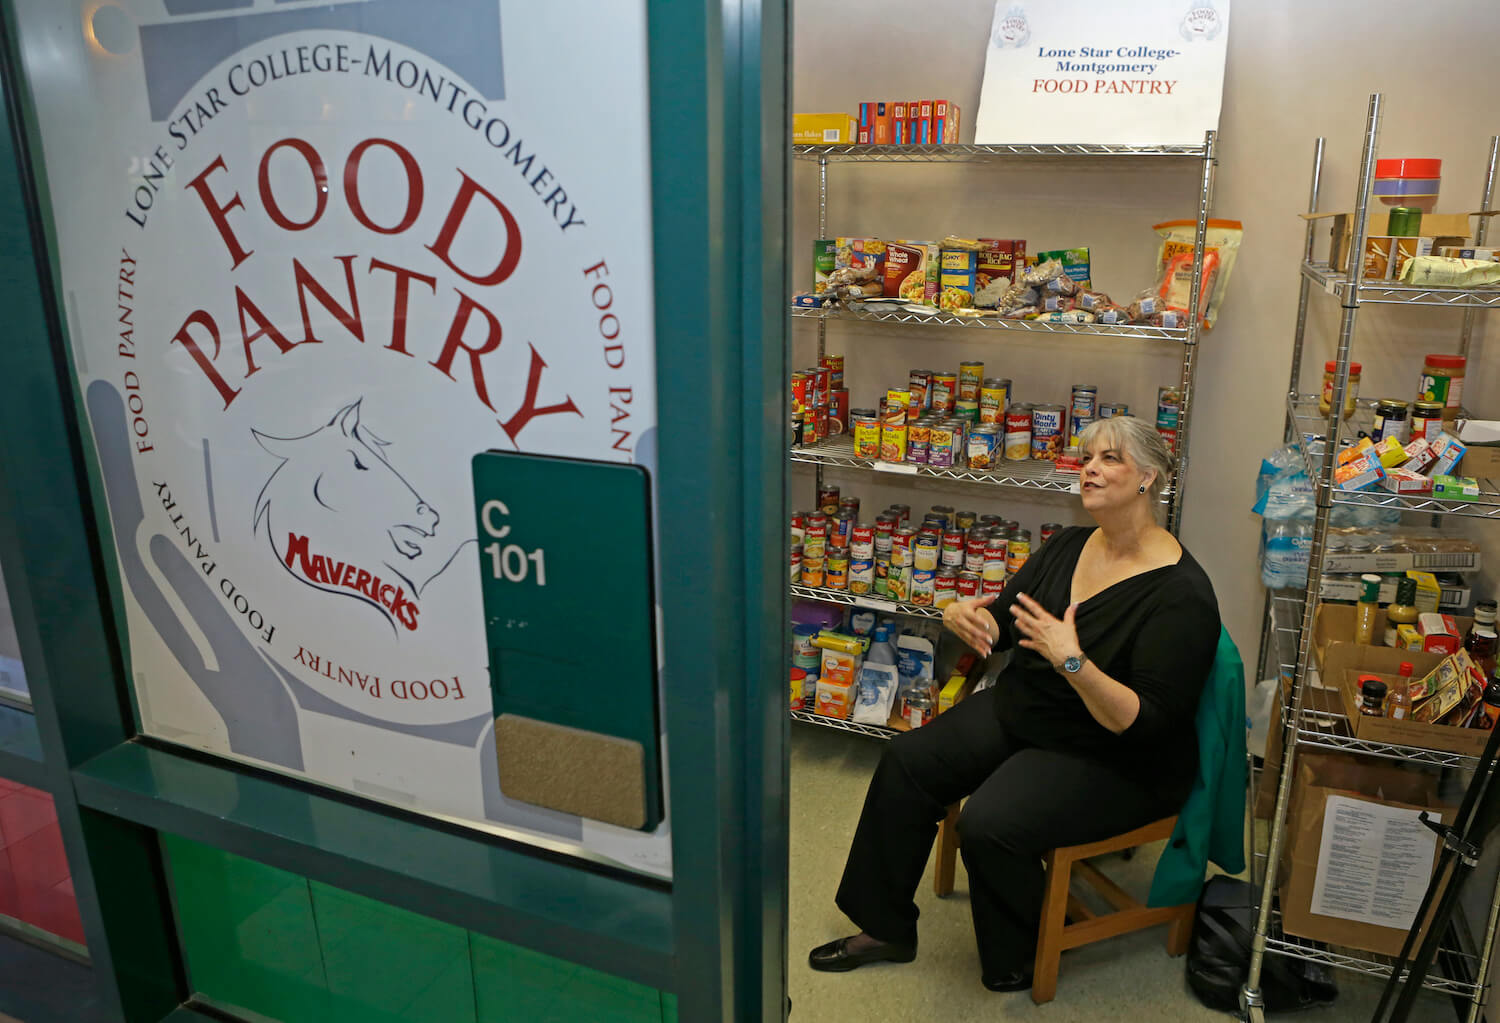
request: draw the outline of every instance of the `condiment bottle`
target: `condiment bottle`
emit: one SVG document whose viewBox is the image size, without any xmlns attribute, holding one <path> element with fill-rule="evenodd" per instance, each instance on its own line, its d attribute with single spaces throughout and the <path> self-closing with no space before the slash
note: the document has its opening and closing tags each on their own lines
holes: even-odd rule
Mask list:
<svg viewBox="0 0 1500 1023">
<path fill-rule="evenodd" d="M 1416 625 L 1419 613 L 1414 603 L 1416 592 L 1416 579 L 1400 578 L 1397 583 L 1396 598 L 1386 609 L 1386 625 L 1384 635 L 1384 645 L 1393 648 L 1398 646 L 1397 626 L 1403 624 Z"/>
<path fill-rule="evenodd" d="M 1354 638 L 1354 643 L 1368 645 L 1374 642 L 1374 629 L 1378 605 L 1378 598 L 1381 579 L 1377 574 L 1366 573 L 1361 576 L 1361 592 L 1360 599 L 1356 607 L 1356 620 Z"/>
<path fill-rule="evenodd" d="M 1386 703 L 1387 711 L 1386 716 L 1394 720 L 1405 719 L 1409 717 L 1411 709 L 1409 687 L 1410 664 L 1402 663 L 1408 677 L 1390 685 Z"/>
<path fill-rule="evenodd" d="M 1349 366 L 1349 375 L 1342 415 L 1344 419 L 1348 419 L 1353 415 L 1361 375 L 1362 365 L 1352 361 Z M 1337 372 L 1337 361 L 1327 361 L 1325 367 L 1319 409 L 1325 417 L 1331 410 Z"/>
<path fill-rule="evenodd" d="M 1387 692 L 1387 685 L 1378 678 L 1368 678 L 1360 688 L 1361 702 L 1360 713 L 1365 716 L 1380 717 L 1384 716 L 1383 705 Z"/>
<path fill-rule="evenodd" d="M 1464 639 L 1463 647 L 1486 679 L 1494 674 L 1500 642 L 1496 629 L 1497 603 L 1491 600 L 1477 602 L 1474 612 L 1474 623 Z"/>
<path fill-rule="evenodd" d="M 1476 720 L 1473 727 L 1488 730 L 1492 730 L 1500 719 L 1500 678 L 1492 677 L 1483 694 L 1483 710 Z"/>
</svg>

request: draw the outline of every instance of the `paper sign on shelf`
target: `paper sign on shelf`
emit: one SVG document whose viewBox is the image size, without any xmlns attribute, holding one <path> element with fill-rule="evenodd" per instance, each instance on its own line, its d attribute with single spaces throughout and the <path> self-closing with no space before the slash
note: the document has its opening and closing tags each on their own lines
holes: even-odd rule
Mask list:
<svg viewBox="0 0 1500 1023">
<path fill-rule="evenodd" d="M 977 144 L 1046 143 L 1092 143 L 1126 145 L 1202 145 L 1205 131 L 1218 129 L 1230 14 L 1230 0 L 1137 0 L 1131 3 L 1104 4 L 1093 0 L 1048 0 L 1044 3 L 997 0 L 989 39 L 975 137 Z"/>
<path fill-rule="evenodd" d="M 1411 929 L 1431 876 L 1436 835 L 1421 823 L 1418 810 L 1388 806 L 1367 800 L 1331 795 L 1327 798 L 1317 872 L 1311 900 L 1311 912 L 1399 930 Z M 1442 814 L 1427 810 L 1428 818 L 1440 823 Z"/>
</svg>

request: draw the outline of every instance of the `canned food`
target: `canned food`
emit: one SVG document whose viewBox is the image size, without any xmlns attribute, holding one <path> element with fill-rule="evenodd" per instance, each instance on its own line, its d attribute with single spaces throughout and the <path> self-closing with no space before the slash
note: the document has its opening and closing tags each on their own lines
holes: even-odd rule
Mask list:
<svg viewBox="0 0 1500 1023">
<path fill-rule="evenodd" d="M 908 601 L 915 606 L 932 606 L 935 598 L 935 570 L 916 568 L 911 573 Z"/>
<path fill-rule="evenodd" d="M 992 467 L 1000 441 L 998 432 L 993 425 L 975 427 L 968 439 L 967 450 L 967 464 L 972 468 L 986 469 Z"/>
<path fill-rule="evenodd" d="M 1127 403 L 1111 402 L 1100 402 L 1098 408 L 1098 419 L 1107 419 L 1116 417 L 1129 415 L 1129 407 Z"/>
<path fill-rule="evenodd" d="M 1093 417 L 1074 414 L 1071 419 L 1069 434 L 1070 446 L 1078 446 L 1079 438 L 1084 429 L 1097 420 Z"/>
<path fill-rule="evenodd" d="M 977 513 L 970 510 L 960 510 L 955 513 L 954 522 L 958 529 L 967 531 L 975 527 L 977 523 Z"/>
<path fill-rule="evenodd" d="M 832 519 L 839 515 L 840 491 L 837 485 L 825 484 L 818 488 L 818 504 L 820 512 Z"/>
<path fill-rule="evenodd" d="M 980 362 L 969 361 L 960 363 L 959 367 L 957 396 L 959 400 L 979 401 L 983 378 L 984 363 Z"/>
<path fill-rule="evenodd" d="M 1063 417 L 1064 413 L 1062 405 L 1035 405 L 1031 411 L 1031 457 L 1036 459 L 1056 461 L 1062 450 Z"/>
<path fill-rule="evenodd" d="M 934 607 L 944 608 L 953 603 L 957 596 L 957 580 L 958 572 L 954 569 L 942 569 L 936 574 L 934 586 Z"/>
<path fill-rule="evenodd" d="M 958 399 L 957 388 L 958 379 L 957 374 L 949 373 L 933 373 L 931 379 L 931 396 L 930 407 L 935 411 L 953 413 Z"/>
<path fill-rule="evenodd" d="M 956 582 L 956 599 L 970 599 L 976 597 L 980 594 L 981 580 L 979 573 L 972 571 L 959 572 Z"/>
<path fill-rule="evenodd" d="M 883 561 L 879 560 L 875 561 L 875 573 L 872 591 L 875 595 L 883 597 L 888 596 L 888 575 L 891 567 L 888 559 Z"/>
<path fill-rule="evenodd" d="M 979 396 L 979 423 L 1003 423 L 1004 411 L 1008 403 L 1010 379 L 989 378 L 983 381 Z"/>
<path fill-rule="evenodd" d="M 843 386 L 845 357 L 840 353 L 839 355 L 824 355 L 819 361 L 820 366 L 828 369 L 830 373 L 831 387 L 835 390 Z"/>
<path fill-rule="evenodd" d="M 981 580 L 981 595 L 998 594 L 1002 592 L 1006 581 L 1002 578 L 998 579 L 993 579 L 986 577 Z"/>
<path fill-rule="evenodd" d="M 804 555 L 801 565 L 801 580 L 803 586 L 812 587 L 822 587 L 824 583 L 824 569 L 825 561 L 822 557 L 814 558 Z"/>
<path fill-rule="evenodd" d="M 1169 453 L 1175 456 L 1177 452 L 1178 432 L 1177 428 L 1164 428 L 1159 426 L 1157 431 Z"/>
<path fill-rule="evenodd" d="M 795 545 L 801 545 L 804 539 L 808 512 L 799 511 L 793 513 L 790 522 L 790 544 Z"/>
<path fill-rule="evenodd" d="M 887 575 L 887 591 L 886 595 L 891 601 L 904 602 L 908 599 L 911 569 L 909 565 L 898 564 L 893 561 L 889 567 Z"/>
<path fill-rule="evenodd" d="M 1041 543 L 1044 544 L 1049 540 L 1062 528 L 1061 524 L 1053 522 L 1048 522 L 1041 525 L 1039 531 L 1039 538 Z"/>
<path fill-rule="evenodd" d="M 803 545 L 805 558 L 819 560 L 825 557 L 827 549 L 828 529 L 827 524 L 809 522 L 804 531 Z"/>
<path fill-rule="evenodd" d="M 1012 461 L 1029 459 L 1031 454 L 1031 406 L 1023 404 L 1011 405 L 1006 413 L 1003 446 L 1004 458 Z"/>
<path fill-rule="evenodd" d="M 913 554 L 913 546 L 917 537 L 917 531 L 910 527 L 904 527 L 899 529 L 893 534 L 892 541 L 891 562 L 892 566 L 908 566 L 912 564 Z"/>
<path fill-rule="evenodd" d="M 812 381 L 808 374 L 804 372 L 793 372 L 791 376 L 792 407 L 794 413 L 800 415 L 809 405 L 809 387 Z"/>
<path fill-rule="evenodd" d="M 836 590 L 847 590 L 850 560 L 845 552 L 836 554 L 831 552 L 826 560 L 825 577 L 824 585 L 829 589 Z"/>
<path fill-rule="evenodd" d="M 803 556 L 803 545 L 794 543 L 789 549 L 789 575 L 791 583 L 796 584 L 800 582 Z"/>
<path fill-rule="evenodd" d="M 954 432 L 951 426 L 938 424 L 929 428 L 928 465 L 934 468 L 945 468 L 952 467 L 954 463 Z"/>
<path fill-rule="evenodd" d="M 1009 540 L 992 536 L 987 542 L 981 576 L 985 580 L 997 580 L 1002 582 L 1006 579 L 1009 551 Z"/>
<path fill-rule="evenodd" d="M 907 446 L 907 427 L 904 423 L 900 425 L 893 425 L 888 422 L 882 425 L 880 459 L 887 462 L 906 462 Z"/>
<path fill-rule="evenodd" d="M 1019 572 L 1029 558 L 1031 551 L 1031 538 L 1029 530 L 1017 530 L 1016 535 L 1010 539 L 1008 546 L 1006 568 L 1008 575 L 1012 576 Z"/>
<path fill-rule="evenodd" d="M 931 372 L 924 370 L 912 370 L 909 375 L 909 403 L 920 409 L 931 408 Z"/>
<path fill-rule="evenodd" d="M 831 400 L 829 412 L 830 435 L 840 435 L 848 431 L 850 426 L 850 416 L 849 407 L 850 403 L 849 390 L 836 387 L 831 393 Z"/>
<path fill-rule="evenodd" d="M 855 457 L 872 460 L 878 459 L 880 454 L 880 423 L 874 413 L 867 410 L 851 411 L 851 415 Z"/>
<path fill-rule="evenodd" d="M 960 400 L 956 402 L 955 417 L 968 424 L 973 425 L 979 425 L 979 404 L 977 400 Z"/>
<path fill-rule="evenodd" d="M 940 505 L 933 505 L 929 512 L 929 517 L 933 517 L 939 519 L 944 527 L 953 521 L 955 513 L 952 506 Z"/>
<path fill-rule="evenodd" d="M 951 531 L 943 533 L 942 544 L 940 550 L 940 567 L 957 568 L 963 564 L 965 551 L 965 535 L 963 531 Z"/>
<path fill-rule="evenodd" d="M 1097 416 L 1098 398 L 1098 385 L 1081 384 L 1072 386 L 1070 411 L 1074 417 L 1080 416 L 1092 418 Z"/>
<path fill-rule="evenodd" d="M 892 546 L 892 535 L 896 528 L 900 516 L 887 512 L 878 516 L 874 528 L 874 551 L 877 556 L 882 555 L 889 556 Z"/>
<path fill-rule="evenodd" d="M 870 593 L 874 583 L 874 561 L 870 559 L 851 559 L 849 563 L 848 576 L 848 591 L 853 594 L 866 594 Z"/>
<path fill-rule="evenodd" d="M 841 511 L 838 520 L 830 525 L 829 540 L 829 546 L 836 549 L 847 550 L 850 542 L 854 521 L 852 514 Z"/>
<path fill-rule="evenodd" d="M 840 497 L 839 506 L 839 515 L 857 519 L 861 503 L 860 497 L 855 496 Z"/>
<path fill-rule="evenodd" d="M 829 405 L 832 387 L 830 369 L 825 366 L 819 366 L 808 371 L 814 382 L 814 388 L 812 404 L 816 407 L 821 407 L 825 408 Z"/>
<path fill-rule="evenodd" d="M 874 526 L 868 523 L 858 523 L 853 526 L 850 535 L 850 555 L 852 559 L 874 559 L 874 542 L 875 530 Z"/>
<path fill-rule="evenodd" d="M 903 504 L 892 504 L 887 511 L 897 514 L 902 525 L 909 521 L 911 516 L 911 509 L 909 505 Z"/>
<path fill-rule="evenodd" d="M 978 573 L 982 571 L 985 555 L 985 548 L 989 535 L 987 530 L 977 528 L 969 532 L 965 545 L 964 570 Z"/>
<path fill-rule="evenodd" d="M 916 569 L 926 571 L 935 571 L 938 566 L 940 551 L 940 542 L 933 536 L 919 536 L 912 547 L 912 564 Z"/>
</svg>

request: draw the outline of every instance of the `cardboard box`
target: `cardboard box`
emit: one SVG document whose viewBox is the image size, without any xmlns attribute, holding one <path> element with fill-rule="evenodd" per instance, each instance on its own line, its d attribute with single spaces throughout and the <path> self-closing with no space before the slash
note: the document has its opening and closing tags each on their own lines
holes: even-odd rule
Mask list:
<svg viewBox="0 0 1500 1023">
<path fill-rule="evenodd" d="M 1493 211 L 1458 214 L 1424 213 L 1420 227 L 1421 237 L 1433 240 L 1429 251 L 1435 252 L 1446 246 L 1463 246 L 1473 234 L 1471 217 L 1492 216 L 1500 211 Z M 1354 227 L 1352 212 L 1335 212 L 1299 215 L 1306 220 L 1328 220 L 1330 224 L 1330 244 L 1328 261 L 1333 269 L 1343 272 L 1347 265 L 1348 251 Z M 1389 237 L 1389 210 L 1370 210 L 1367 215 L 1367 237 Z"/>
<path fill-rule="evenodd" d="M 1358 680 L 1361 675 L 1376 675 L 1390 688 L 1404 684 L 1399 675 L 1379 671 L 1345 668 L 1340 673 L 1340 695 L 1354 735 L 1362 740 L 1437 750 L 1471 756 L 1481 756 L 1491 734 L 1485 730 L 1386 717 L 1372 717 L 1361 714 Z"/>
<path fill-rule="evenodd" d="M 1355 573 L 1324 574 L 1320 590 L 1321 599 L 1325 601 L 1357 601 L 1360 594 L 1359 574 Z M 1446 574 L 1439 580 L 1440 592 L 1437 606 L 1446 610 L 1458 610 L 1468 606 L 1473 596 L 1472 588 L 1462 577 Z M 1382 578 L 1379 601 L 1387 605 L 1395 599 L 1398 575 L 1387 575 Z"/>
<path fill-rule="evenodd" d="M 1399 954 L 1408 928 L 1382 926 L 1345 916 L 1313 913 L 1313 897 L 1319 869 L 1335 869 L 1349 861 L 1343 850 L 1323 861 L 1323 833 L 1330 798 L 1341 797 L 1371 804 L 1371 810 L 1383 807 L 1440 814 L 1444 821 L 1453 821 L 1454 809 L 1437 804 L 1437 776 L 1433 773 L 1383 760 L 1309 751 L 1298 756 L 1296 783 L 1287 816 L 1288 840 L 1284 848 L 1279 887 L 1284 932 L 1302 938 L 1389 955 Z M 1433 834 L 1430 858 L 1425 852 L 1427 829 L 1415 824 L 1403 837 L 1413 862 L 1410 872 L 1366 871 L 1355 875 L 1358 881 L 1386 882 L 1376 889 L 1389 900 L 1394 886 L 1417 892 L 1417 903 L 1435 867 L 1441 846 Z M 1426 922 L 1418 920 L 1419 936 Z"/>
<path fill-rule="evenodd" d="M 1470 444 L 1459 465 L 1459 470 L 1462 475 L 1482 480 L 1500 478 L 1500 446 L 1483 446 Z"/>
<path fill-rule="evenodd" d="M 1252 808 L 1254 819 L 1269 820 L 1274 810 L 1282 752 L 1282 717 L 1283 697 L 1288 695 L 1288 687 L 1284 684 L 1274 697 L 1262 767 L 1255 793 Z M 1338 715 L 1343 713 L 1341 698 L 1337 691 L 1322 688 L 1315 684 L 1307 686 L 1304 696 L 1304 709 L 1314 713 Z M 1306 754 L 1299 751 L 1299 757 Z"/>
<path fill-rule="evenodd" d="M 1378 573 L 1403 572 L 1415 569 L 1465 572 L 1478 570 L 1482 562 L 1478 545 L 1468 538 L 1419 527 L 1400 527 L 1382 530 L 1382 534 L 1408 546 L 1410 550 L 1402 550 L 1363 553 L 1333 551 L 1325 554 L 1324 571 L 1331 573 L 1373 572 Z M 1360 530 L 1331 532 L 1331 536 L 1360 537 L 1369 532 Z"/>
<path fill-rule="evenodd" d="M 846 113 L 798 113 L 794 115 L 792 143 L 796 145 L 854 144 L 857 134 L 857 120 Z"/>
<path fill-rule="evenodd" d="M 1379 645 L 1354 644 L 1355 606 L 1343 604 L 1319 604 L 1314 621 L 1314 654 L 1319 669 L 1330 681 L 1344 668 L 1396 674 L 1402 661 L 1413 663 L 1415 677 L 1420 678 L 1432 670 L 1442 659 L 1441 655 L 1421 652 L 1396 650 Z M 1377 609 L 1374 632 L 1376 638 L 1383 638 L 1386 623 L 1384 609 Z M 1474 623 L 1472 617 L 1452 616 L 1462 637 Z"/>
</svg>

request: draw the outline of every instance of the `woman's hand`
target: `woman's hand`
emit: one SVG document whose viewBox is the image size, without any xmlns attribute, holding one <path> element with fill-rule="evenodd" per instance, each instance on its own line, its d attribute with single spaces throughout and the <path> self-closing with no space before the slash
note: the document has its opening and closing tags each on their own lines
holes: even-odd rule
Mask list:
<svg viewBox="0 0 1500 1023">
<path fill-rule="evenodd" d="M 1075 626 L 1076 604 L 1069 605 L 1062 620 L 1055 617 L 1028 595 L 1019 593 L 1011 609 L 1019 631 L 1026 637 L 1018 642 L 1018 646 L 1035 651 L 1056 668 L 1060 667 L 1066 658 L 1082 654 Z"/>
<path fill-rule="evenodd" d="M 984 657 L 989 655 L 999 634 L 999 628 L 992 615 L 984 609 L 994 602 L 999 594 L 988 594 L 978 598 L 956 601 L 943 609 L 943 622 L 946 627 Z"/>
</svg>

